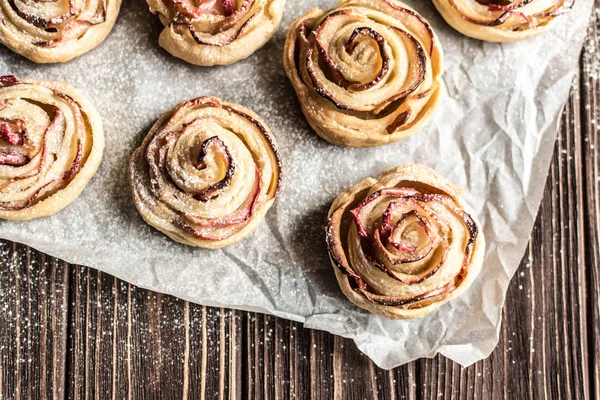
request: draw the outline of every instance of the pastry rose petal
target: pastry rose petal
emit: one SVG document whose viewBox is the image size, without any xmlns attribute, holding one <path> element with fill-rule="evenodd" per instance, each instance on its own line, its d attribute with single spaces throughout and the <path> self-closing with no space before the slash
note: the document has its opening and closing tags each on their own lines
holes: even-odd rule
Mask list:
<svg viewBox="0 0 600 400">
<path fill-rule="evenodd" d="M 130 162 L 130 181 L 135 204 L 142 216 L 148 223 L 178 242 L 204 248 L 219 248 L 238 242 L 255 230 L 274 201 L 281 184 L 280 161 L 273 136 L 258 116 L 251 111 L 238 105 L 222 102 L 214 97 L 201 97 L 181 104 L 158 120 L 149 132 L 142 145 L 134 153 Z"/>
<path fill-rule="evenodd" d="M 63 83 L 24 79 L 20 80 L 13 76 L 1 76 L 0 81 L 0 218 L 12 220 L 24 220 L 51 215 L 61 210 L 78 197 L 97 170 L 102 158 L 104 147 L 104 136 L 100 117 L 92 105 L 79 91 Z"/>
<path fill-rule="evenodd" d="M 460 190 L 431 169 L 418 165 L 405 165 L 382 172 L 376 179 L 368 178 L 338 196 L 330 208 L 326 236 L 331 261 L 341 288 L 347 297 L 355 304 L 375 314 L 392 319 L 416 318 L 421 317 L 465 291 L 473 281 L 480 271 L 485 250 L 485 241 L 478 222 L 469 208 L 462 202 Z"/>
<path fill-rule="evenodd" d="M 326 12 L 314 8 L 298 19 L 288 31 L 284 52 L 284 64 L 286 72 L 296 91 L 303 111 L 309 123 L 320 136 L 334 144 L 358 147 L 375 146 L 397 141 L 415 133 L 431 118 L 440 100 L 442 90 L 443 56 L 439 42 L 431 27 L 419 14 L 396 0 L 342 0 L 336 8 Z"/>
<path fill-rule="evenodd" d="M 158 16 L 165 27 L 159 38 L 159 44 L 173 55 L 190 63 L 203 66 L 228 65 L 248 57 L 270 40 L 280 23 L 285 0 L 147 0 L 151 11 Z"/>
<path fill-rule="evenodd" d="M 0 42 L 15 52 L 24 56 L 35 62 L 43 63 L 66 62 L 85 53 L 99 45 L 108 35 L 115 23 L 121 4 L 121 0 L 0 0 Z"/>
<path fill-rule="evenodd" d="M 446 21 L 454 28 L 465 35 L 478 39 L 493 42 L 509 42 L 527 39 L 540 34 L 549 29 L 557 17 L 567 12 L 573 7 L 575 0 L 433 0 L 434 4 Z"/>
</svg>

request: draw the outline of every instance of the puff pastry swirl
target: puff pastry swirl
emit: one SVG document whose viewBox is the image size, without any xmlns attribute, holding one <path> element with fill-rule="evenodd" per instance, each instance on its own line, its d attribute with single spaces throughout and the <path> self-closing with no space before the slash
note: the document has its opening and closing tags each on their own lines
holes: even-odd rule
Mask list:
<svg viewBox="0 0 600 400">
<path fill-rule="evenodd" d="M 392 319 L 414 318 L 423 316 L 466 290 L 478 274 L 481 268 L 485 247 L 485 241 L 478 222 L 461 198 L 461 191 L 431 169 L 418 165 L 405 165 L 382 172 L 376 179 L 368 178 L 338 196 L 330 208 L 326 236 L 330 256 L 341 289 L 353 303 L 375 314 Z"/>
<path fill-rule="evenodd" d="M 435 6 L 443 17 L 453 28 L 467 36 L 486 41 L 495 42 L 510 42 L 524 40 L 538 35 L 550 29 L 557 17 L 567 12 L 573 7 L 575 0 L 432 0 Z"/>
<path fill-rule="evenodd" d="M 159 38 L 159 44 L 173 55 L 190 63 L 203 66 L 226 65 L 234 63 L 251 55 L 269 41 L 279 26 L 284 8 L 285 0 L 147 0 L 151 11 L 158 16 L 165 27 Z"/>
<path fill-rule="evenodd" d="M 219 248 L 238 242 L 255 230 L 274 201 L 281 185 L 280 160 L 274 139 L 267 127 L 255 113 L 241 106 L 224 102 L 212 97 L 202 97 L 182 103 L 158 120 L 148 134 L 143 143 L 134 153 L 130 161 L 129 174 L 134 203 L 142 216 L 148 223 L 178 242 L 205 248 Z"/>
<path fill-rule="evenodd" d="M 15 52 L 24 56 L 37 63 L 46 63 L 65 62 L 84 54 L 97 46 L 108 36 L 114 25 L 120 9 L 121 0 L 0 0 L 0 42 Z"/>
<path fill-rule="evenodd" d="M 78 91 L 69 85 L 62 83 L 26 79 L 20 80 L 13 76 L 1 76 L 0 81 L 0 218 L 12 220 L 24 220 L 51 215 L 61 210 L 78 197 L 97 170 L 102 158 L 104 147 L 104 136 L 100 117 L 90 102 Z"/>
<path fill-rule="evenodd" d="M 284 64 L 286 72 L 296 91 L 303 111 L 309 123 L 320 136 L 333 144 L 357 147 L 375 146 L 397 141 L 415 133 L 431 118 L 439 102 L 442 89 L 443 58 L 441 46 L 432 28 L 419 14 L 396 0 L 342 0 L 336 8 L 326 12 L 314 8 L 298 19 L 289 29 L 284 50 Z"/>
</svg>

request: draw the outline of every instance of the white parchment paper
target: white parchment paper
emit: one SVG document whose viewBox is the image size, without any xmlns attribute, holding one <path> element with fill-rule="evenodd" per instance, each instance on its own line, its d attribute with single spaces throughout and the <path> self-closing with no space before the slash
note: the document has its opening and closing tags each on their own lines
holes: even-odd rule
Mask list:
<svg viewBox="0 0 600 400">
<path fill-rule="evenodd" d="M 446 60 L 445 82 L 448 95 L 432 123 L 410 139 L 383 147 L 367 149 L 340 148 L 328 144 L 309 129 L 281 63 L 286 30 L 297 17 L 315 5 L 325 9 L 335 6 L 336 0 L 288 0 L 282 24 L 272 41 L 248 59 L 228 67 L 201 68 L 186 64 L 159 48 L 157 41 L 161 26 L 142 0 L 127 0 L 111 36 L 97 50 L 64 65 L 36 65 L 2 47 L 0 51 L 0 74 L 64 81 L 82 89 L 95 104 L 103 118 L 108 143 L 101 167 L 80 198 L 56 216 L 27 222 L 0 221 L 0 237 L 21 242 L 66 261 L 97 268 L 139 286 L 203 304 L 263 312 L 302 322 L 308 327 L 352 338 L 361 350 L 383 368 L 391 368 L 420 357 L 432 357 L 438 352 L 466 366 L 488 356 L 496 345 L 507 286 L 523 255 L 539 206 L 555 139 L 557 121 L 574 75 L 593 0 L 578 0 L 572 13 L 562 18 L 555 30 L 533 40 L 515 44 L 492 44 L 469 39 L 452 30 L 436 12 L 430 1 L 406 0 L 430 21 L 442 41 Z M 467 293 L 422 319 L 410 321 L 389 321 L 363 312 L 343 297 L 327 256 L 323 232 L 328 207 L 339 192 L 365 178 L 395 165 L 416 162 L 432 167 L 466 190 L 464 194 L 482 222 L 488 246 L 482 274 Z M 277 137 L 283 159 L 284 189 L 258 230 L 243 242 L 215 252 L 179 245 L 143 222 L 130 198 L 127 176 L 128 159 L 157 118 L 181 101 L 202 95 L 211 95 L 249 107 L 262 116 Z"/>
</svg>

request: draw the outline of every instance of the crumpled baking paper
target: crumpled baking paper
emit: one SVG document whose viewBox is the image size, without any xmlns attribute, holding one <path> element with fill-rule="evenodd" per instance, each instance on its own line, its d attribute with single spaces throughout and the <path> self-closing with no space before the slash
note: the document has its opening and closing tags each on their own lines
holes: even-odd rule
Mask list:
<svg viewBox="0 0 600 400">
<path fill-rule="evenodd" d="M 79 199 L 55 216 L 26 222 L 0 221 L 0 237 L 23 243 L 68 262 L 96 268 L 139 286 L 206 305 L 263 312 L 301 322 L 308 328 L 324 330 L 349 338 L 380 367 L 389 368 L 439 353 L 466 366 L 488 356 L 497 344 L 504 300 L 508 285 L 523 256 L 540 202 L 554 145 L 560 111 L 567 98 L 576 67 L 593 0 L 578 0 L 570 14 L 561 18 L 554 30 L 534 39 L 516 44 L 492 44 L 466 38 L 447 26 L 429 1 L 406 0 L 433 25 L 441 40 L 446 58 L 445 84 L 448 94 L 434 120 L 422 131 L 404 141 L 378 148 L 356 149 L 331 146 L 309 129 L 281 63 L 286 30 L 294 20 L 311 7 L 332 8 L 336 0 L 288 0 L 282 24 L 272 41 L 248 59 L 231 66 L 204 68 L 186 64 L 165 52 L 156 44 L 162 24 L 150 13 L 144 0 L 125 1 L 114 31 L 99 48 L 65 65 L 36 65 L 4 48 L 0 48 L 0 73 L 67 82 L 83 90 L 101 112 L 108 143 L 101 167 Z M 402 163 L 419 163 L 432 167 L 465 190 L 465 196 L 483 224 L 488 248 L 482 272 L 469 291 L 424 318 L 408 321 L 392 321 L 368 314 L 348 302 L 338 287 L 325 247 L 324 228 L 328 207 L 338 193 L 366 177 Z M 179 102 L 202 95 L 211 95 L 252 108 L 268 123 L 277 138 L 283 161 L 284 186 L 277 200 L 258 230 L 243 242 L 218 251 L 193 248 L 176 243 L 142 221 L 130 198 L 126 168 L 130 157 L 156 119 Z"/>
</svg>

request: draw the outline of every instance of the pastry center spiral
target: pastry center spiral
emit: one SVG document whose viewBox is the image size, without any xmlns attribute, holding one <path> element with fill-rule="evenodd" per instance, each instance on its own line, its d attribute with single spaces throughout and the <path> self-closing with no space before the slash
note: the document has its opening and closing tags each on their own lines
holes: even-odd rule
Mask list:
<svg viewBox="0 0 600 400">
<path fill-rule="evenodd" d="M 219 248 L 238 241 L 253 230 L 271 205 L 279 189 L 280 171 L 278 154 L 273 141 L 265 126 L 254 116 L 240 106 L 223 103 L 216 98 L 202 97 L 182 103 L 170 114 L 165 116 L 152 128 L 142 146 L 134 153 L 130 165 L 130 178 L 136 206 L 146 221 L 180 242 L 202 247 Z"/>
<path fill-rule="evenodd" d="M 390 277 L 404 284 L 411 285 L 423 282 L 439 271 L 443 267 L 450 270 L 460 280 L 460 269 L 463 264 L 462 259 L 469 253 L 472 242 L 476 236 L 474 223 L 469 216 L 457 207 L 450 197 L 439 195 L 429 195 L 407 188 L 379 190 L 350 211 L 356 226 L 348 234 L 348 245 L 351 250 L 349 261 L 359 273 L 363 272 L 369 285 L 377 287 L 376 281 L 368 278 L 370 268 L 375 267 L 384 272 Z M 354 244 L 360 244 L 356 249 Z"/>
<path fill-rule="evenodd" d="M 352 10 L 346 9 L 329 14 L 313 31 L 315 45 L 306 50 L 306 70 L 317 92 L 337 105 L 340 109 L 369 112 L 379 114 L 395 101 L 406 97 L 417 89 L 426 78 L 428 65 L 427 56 L 422 44 L 410 33 L 394 25 L 378 20 L 377 14 L 371 14 L 366 10 Z M 300 32 L 306 41 L 313 40 L 304 32 Z"/>
<path fill-rule="evenodd" d="M 242 207 L 249 212 L 253 205 L 253 201 L 260 189 L 260 174 L 251 154 L 237 135 L 219 124 L 218 120 L 210 117 L 202 117 L 185 124 L 180 130 L 158 134 L 148 145 L 146 156 L 150 169 L 150 173 L 153 190 L 160 199 L 178 212 L 184 214 L 186 219 L 193 222 L 203 218 L 219 218 L 226 217 Z"/>
</svg>

